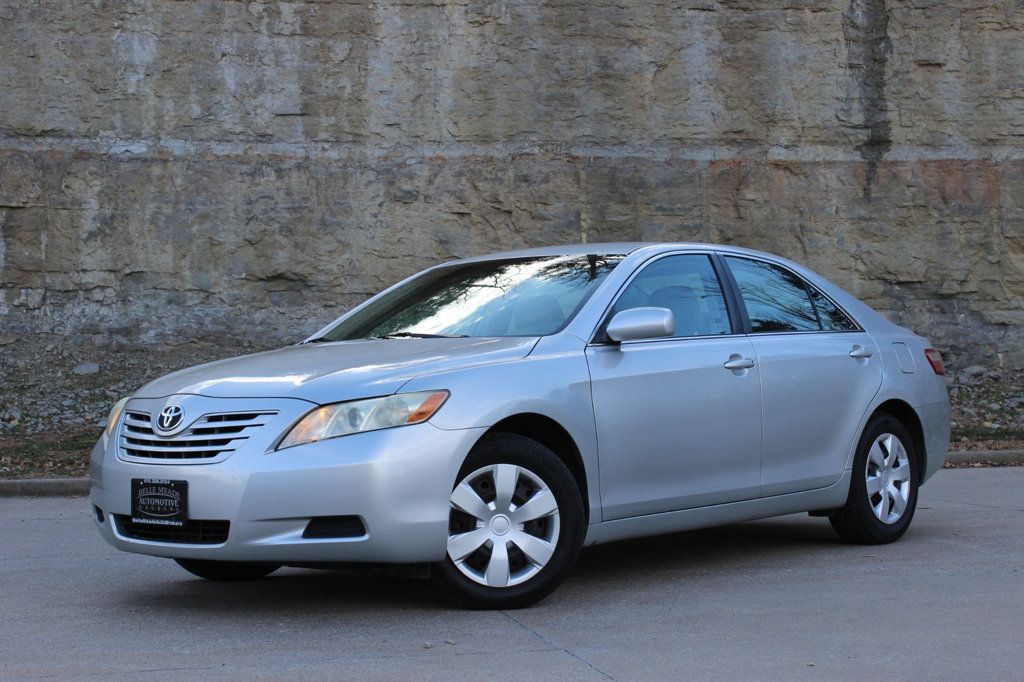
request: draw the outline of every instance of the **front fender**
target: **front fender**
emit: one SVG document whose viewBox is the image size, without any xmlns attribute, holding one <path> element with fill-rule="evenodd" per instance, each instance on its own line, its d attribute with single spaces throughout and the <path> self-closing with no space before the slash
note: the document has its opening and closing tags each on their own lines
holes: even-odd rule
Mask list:
<svg viewBox="0 0 1024 682">
<path fill-rule="evenodd" d="M 488 428 L 509 417 L 524 414 L 538 414 L 554 420 L 567 431 L 575 443 L 583 461 L 589 494 L 591 519 L 600 519 L 600 484 L 598 472 L 598 451 L 589 373 L 583 351 L 535 353 L 519 361 L 427 375 L 412 379 L 402 388 L 402 392 L 437 389 L 448 389 L 451 394 L 447 402 L 430 421 L 435 426 L 445 430 L 480 428 Z"/>
</svg>

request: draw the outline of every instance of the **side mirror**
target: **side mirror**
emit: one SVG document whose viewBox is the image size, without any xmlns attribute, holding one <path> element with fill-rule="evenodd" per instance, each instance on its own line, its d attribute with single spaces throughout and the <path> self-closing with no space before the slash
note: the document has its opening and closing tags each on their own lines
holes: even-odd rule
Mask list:
<svg viewBox="0 0 1024 682">
<path fill-rule="evenodd" d="M 625 341 L 669 337 L 675 334 L 675 321 L 673 312 L 667 308 L 651 307 L 640 307 L 621 311 L 616 314 L 607 325 L 606 334 L 612 341 L 620 343 Z"/>
</svg>

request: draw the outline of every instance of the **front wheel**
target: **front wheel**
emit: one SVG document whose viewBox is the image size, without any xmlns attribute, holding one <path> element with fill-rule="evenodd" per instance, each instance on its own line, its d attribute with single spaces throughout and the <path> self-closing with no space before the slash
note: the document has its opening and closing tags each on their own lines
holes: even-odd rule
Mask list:
<svg viewBox="0 0 1024 682">
<path fill-rule="evenodd" d="M 582 496 L 574 478 L 565 465 L 551 450 L 528 438 L 512 434 L 495 434 L 480 442 L 466 459 L 450 497 L 450 513 L 446 560 L 438 564 L 436 573 L 448 592 L 461 604 L 475 608 L 520 608 L 535 603 L 545 597 L 561 583 L 573 567 L 584 538 L 585 518 Z"/>
<path fill-rule="evenodd" d="M 892 415 L 881 413 L 872 417 L 865 428 L 854 459 L 850 492 L 845 506 L 829 515 L 830 523 L 844 540 L 860 544 L 883 544 L 898 540 L 907 530 L 915 513 L 918 488 L 918 456 L 913 440 L 904 425 Z"/>
<path fill-rule="evenodd" d="M 205 579 L 215 581 L 242 581 L 260 579 L 281 568 L 279 564 L 183 559 L 174 559 L 177 564 L 192 574 Z"/>
</svg>

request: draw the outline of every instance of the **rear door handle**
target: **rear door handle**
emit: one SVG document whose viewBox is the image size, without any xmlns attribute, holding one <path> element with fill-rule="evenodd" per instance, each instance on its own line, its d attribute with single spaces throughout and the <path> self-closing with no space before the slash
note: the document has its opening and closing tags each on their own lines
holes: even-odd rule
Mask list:
<svg viewBox="0 0 1024 682">
<path fill-rule="evenodd" d="M 738 356 L 734 356 L 723 364 L 723 367 L 730 370 L 748 369 L 754 367 L 755 363 L 754 359 Z"/>
<path fill-rule="evenodd" d="M 869 358 L 873 356 L 873 352 L 868 348 L 863 347 L 859 345 L 855 345 L 849 353 L 849 357 L 857 359 L 864 359 Z"/>
</svg>

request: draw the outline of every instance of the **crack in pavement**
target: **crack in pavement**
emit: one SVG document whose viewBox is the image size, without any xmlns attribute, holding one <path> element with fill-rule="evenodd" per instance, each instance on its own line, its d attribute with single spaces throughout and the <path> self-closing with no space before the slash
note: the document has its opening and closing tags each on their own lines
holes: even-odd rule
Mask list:
<svg viewBox="0 0 1024 682">
<path fill-rule="evenodd" d="M 158 672 L 220 670 L 223 666 L 191 666 L 189 667 L 175 667 L 151 668 L 124 670 L 111 670 L 73 673 L 73 677 L 89 677 L 117 675 L 125 675 L 141 673 L 153 673 Z M 61 673 L 55 673 L 53 674 L 47 674 L 25 675 L 25 679 L 50 679 L 54 678 L 67 679 L 68 675 Z"/>
<path fill-rule="evenodd" d="M 995 505 L 988 505 L 984 504 L 967 502 L 960 500 L 953 500 L 943 499 L 939 501 L 955 504 L 961 504 L 963 505 L 980 507 L 992 509 L 1005 510 L 1011 511 L 1024 512 L 1024 509 L 1014 507 L 1010 507 Z"/>
<path fill-rule="evenodd" d="M 505 611 L 498 611 L 504 616 L 554 648 L 562 651 L 590 668 L 608 680 L 615 680 L 615 678 L 592 663 L 569 649 L 550 639 L 533 628 L 523 623 L 515 618 Z"/>
<path fill-rule="evenodd" d="M 177 671 L 197 671 L 210 670 L 242 672 L 256 668 L 256 666 L 223 665 L 217 666 L 165 667 L 155 668 L 134 668 L 122 670 L 96 670 L 74 673 L 70 676 L 65 673 L 53 673 L 23 674 L 19 676 L 27 679 L 46 679 L 76 677 L 91 677 Z M 325 661 L 339 664 L 352 661 L 373 661 L 406 660 L 420 658 L 431 655 L 424 652 L 412 652 L 408 653 L 373 655 L 362 655 L 335 657 Z M 533 653 L 564 652 L 565 649 L 544 640 L 550 646 L 543 648 L 528 648 L 516 651 L 520 653 Z M 473 652 L 451 652 L 456 657 L 491 656 L 495 651 L 475 651 Z M 6 679 L 6 673 L 1 673 L 0 679 Z"/>
</svg>

